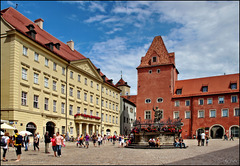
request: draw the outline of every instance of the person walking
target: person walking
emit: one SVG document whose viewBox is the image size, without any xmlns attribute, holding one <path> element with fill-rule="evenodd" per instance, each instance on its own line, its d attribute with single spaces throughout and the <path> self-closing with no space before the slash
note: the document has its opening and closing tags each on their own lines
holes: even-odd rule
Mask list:
<svg viewBox="0 0 240 166">
<path fill-rule="evenodd" d="M 83 134 L 81 134 L 79 142 L 81 143 L 79 143 L 81 148 L 83 144 L 84 147 L 85 149 L 85 145 L 83 143 L 84 139 L 84 138 Z"/>
<path fill-rule="evenodd" d="M 47 130 L 44 136 L 45 148 L 45 153 L 50 153 L 48 149 L 49 149 L 49 143 L 51 142 L 50 138 L 49 133 Z"/>
<path fill-rule="evenodd" d="M 100 134 L 98 134 L 98 146 L 99 148 L 101 144 L 101 140 L 102 138 Z"/>
<path fill-rule="evenodd" d="M 7 132 L 5 132 L 4 137 L 3 135 L 2 140 L 4 140 L 5 144 L 5 146 L 3 146 L 3 160 L 1 161 L 5 162 L 9 160 L 6 159 L 6 155 L 8 148 L 9 150 L 9 141 L 10 143 L 9 137 L 9 133 Z"/>
<path fill-rule="evenodd" d="M 23 139 L 21 135 L 20 136 L 17 129 L 15 130 L 14 131 L 15 134 L 13 138 L 14 139 L 13 142 L 16 152 L 17 158 L 16 162 L 20 161 L 21 156 L 22 152 L 21 151 L 22 143 Z"/>
<path fill-rule="evenodd" d="M 208 146 L 209 138 L 208 133 L 206 136 L 206 146 Z"/>
<path fill-rule="evenodd" d="M 39 139 L 38 138 L 37 134 L 34 134 L 34 139 L 33 137 L 34 141 L 33 140 L 34 144 L 34 150 L 35 152 L 37 147 L 38 151 L 40 150 L 38 144 Z"/>
<path fill-rule="evenodd" d="M 56 153 L 57 151 L 56 140 L 56 136 L 57 135 L 53 134 L 53 138 L 51 138 L 52 148 L 54 153 L 54 157 L 57 157 Z"/>
<path fill-rule="evenodd" d="M 86 134 L 85 139 L 85 145 L 88 149 L 89 145 L 89 140 L 90 138 L 88 134 Z"/>
<path fill-rule="evenodd" d="M 234 141 L 233 136 L 233 134 L 231 133 L 229 141 L 232 141 L 230 140 Z"/>
<path fill-rule="evenodd" d="M 114 135 L 113 138 L 113 145 L 115 145 L 116 137 L 116 135 Z"/>
<path fill-rule="evenodd" d="M 200 147 L 201 137 L 200 131 L 197 136 L 198 143 L 198 147 L 199 145 Z"/>
<path fill-rule="evenodd" d="M 96 147 L 96 143 L 97 137 L 95 133 L 94 133 L 92 137 L 94 147 Z"/>
<path fill-rule="evenodd" d="M 205 133 L 203 133 L 205 132 L 201 133 L 201 139 L 202 141 L 201 144 L 202 142 L 201 146 L 204 146 L 205 138 Z"/>
<path fill-rule="evenodd" d="M 224 134 L 224 140 L 228 141 L 228 138 L 226 134 Z"/>
<path fill-rule="evenodd" d="M 56 142 L 57 152 L 58 157 L 61 157 L 61 147 L 63 144 L 63 138 L 60 134 L 59 136 L 59 132 L 56 133 L 56 139 L 55 137 Z"/>
<path fill-rule="evenodd" d="M 38 133 L 37 131 L 38 142 L 37 143 L 37 144 L 39 148 L 40 136 L 39 131 Z"/>
<path fill-rule="evenodd" d="M 29 137 L 26 132 L 23 140 L 23 142 L 25 147 L 25 151 L 28 151 L 28 147 L 30 140 L 29 141 Z"/>
</svg>

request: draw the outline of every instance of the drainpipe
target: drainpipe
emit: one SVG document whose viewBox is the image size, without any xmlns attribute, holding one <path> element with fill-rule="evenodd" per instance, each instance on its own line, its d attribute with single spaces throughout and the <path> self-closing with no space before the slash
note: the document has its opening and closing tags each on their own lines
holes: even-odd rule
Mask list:
<svg viewBox="0 0 240 166">
<path fill-rule="evenodd" d="M 192 129 L 193 121 L 193 97 L 191 97 L 190 100 L 190 106 L 191 120 L 190 131 L 191 137 L 191 139 L 193 135 L 192 131 L 193 133 Z"/>
<path fill-rule="evenodd" d="M 67 122 L 67 105 L 68 101 L 67 103 L 68 99 L 68 68 L 70 64 L 70 63 L 69 61 L 66 67 L 66 90 L 65 105 L 66 110 L 65 108 L 66 111 L 65 112 L 66 124 L 66 128 L 65 129 L 66 131 L 65 136 L 67 133 L 67 127 L 68 129 Z"/>
</svg>

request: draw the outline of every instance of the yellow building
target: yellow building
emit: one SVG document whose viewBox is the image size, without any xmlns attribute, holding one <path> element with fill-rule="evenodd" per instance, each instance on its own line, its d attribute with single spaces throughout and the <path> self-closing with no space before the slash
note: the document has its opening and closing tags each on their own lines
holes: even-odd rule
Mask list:
<svg viewBox="0 0 240 166">
<path fill-rule="evenodd" d="M 33 22 L 11 7 L 1 11 L 1 119 L 8 120 L 20 131 L 27 130 L 33 132 L 39 132 L 42 136 L 47 130 L 52 134 L 58 131 L 62 134 L 66 134 L 68 132 L 70 137 L 75 137 L 79 134 L 94 133 L 108 134 L 113 135 L 114 133 L 119 134 L 119 129 L 120 89 L 113 84 L 111 79 L 108 79 L 100 70 L 96 68 L 92 62 L 74 49 L 74 42 L 70 41 L 65 44 L 48 33 L 43 28 L 43 19 L 38 19 Z"/>
</svg>

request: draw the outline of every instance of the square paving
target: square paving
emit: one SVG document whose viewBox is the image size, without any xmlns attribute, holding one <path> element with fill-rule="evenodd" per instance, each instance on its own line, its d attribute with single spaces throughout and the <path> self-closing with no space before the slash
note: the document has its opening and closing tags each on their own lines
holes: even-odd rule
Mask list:
<svg viewBox="0 0 240 166">
<path fill-rule="evenodd" d="M 91 141 L 89 149 L 83 148 L 77 148 L 75 142 L 66 142 L 66 147 L 62 147 L 62 154 L 61 158 L 53 156 L 53 152 L 51 148 L 49 148 L 50 154 L 44 154 L 45 146 L 43 142 L 40 142 L 40 151 L 34 151 L 32 144 L 29 148 L 29 151 L 25 152 L 23 147 L 22 150 L 21 161 L 15 162 L 16 158 L 16 154 L 13 148 L 11 146 L 6 156 L 9 162 L 2 162 L 2 155 L 3 151 L 1 149 L 1 165 L 169 165 L 235 165 L 239 165 L 239 142 L 238 138 L 233 141 L 225 141 L 217 139 L 209 140 L 209 146 L 197 146 L 197 140 L 184 140 L 184 141 L 188 147 L 187 149 L 141 149 L 119 148 L 117 143 L 113 146 L 111 142 L 108 142 L 100 147 L 94 147 Z"/>
</svg>

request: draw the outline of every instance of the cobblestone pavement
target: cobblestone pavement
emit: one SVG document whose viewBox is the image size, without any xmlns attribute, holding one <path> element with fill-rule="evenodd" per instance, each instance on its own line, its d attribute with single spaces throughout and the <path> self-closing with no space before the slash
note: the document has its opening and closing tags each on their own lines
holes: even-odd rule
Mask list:
<svg viewBox="0 0 240 166">
<path fill-rule="evenodd" d="M 1 153 L 1 165 L 239 165 L 239 140 L 230 141 L 216 140 L 209 140 L 209 145 L 201 147 L 197 146 L 197 140 L 183 140 L 189 147 L 186 149 L 138 149 L 122 148 L 118 148 L 118 143 L 114 146 L 109 142 L 105 144 L 100 147 L 94 147 L 91 141 L 89 149 L 81 148 L 77 148 L 75 142 L 67 142 L 65 147 L 62 148 L 62 158 L 54 157 L 51 147 L 49 149 L 51 153 L 46 155 L 44 152 L 44 143 L 40 142 L 40 151 L 33 151 L 33 146 L 30 146 L 29 151 L 25 152 L 23 148 L 22 151 L 21 161 L 15 163 L 16 157 L 14 149 L 10 148 L 7 155 L 8 162 L 2 162 L 2 150 Z"/>
</svg>

